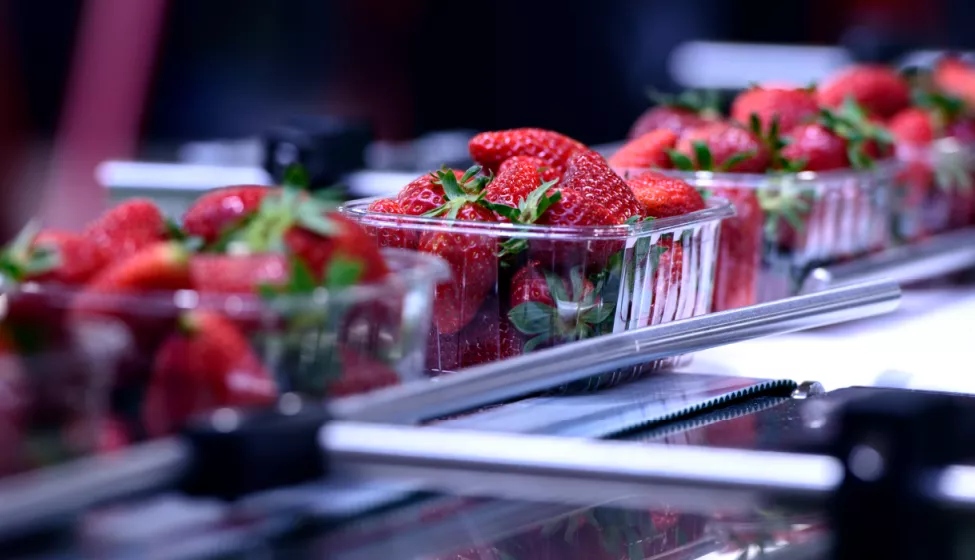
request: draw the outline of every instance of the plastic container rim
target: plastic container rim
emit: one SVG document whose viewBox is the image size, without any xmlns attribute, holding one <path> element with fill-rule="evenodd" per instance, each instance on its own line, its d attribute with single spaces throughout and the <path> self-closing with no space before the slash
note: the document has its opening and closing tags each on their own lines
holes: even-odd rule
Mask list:
<svg viewBox="0 0 975 560">
<path fill-rule="evenodd" d="M 768 174 L 700 171 L 681 171 L 669 169 L 654 170 L 661 173 L 687 181 L 698 187 L 731 187 L 760 189 L 765 188 L 819 187 L 838 188 L 848 185 L 852 181 L 860 181 L 874 179 L 892 179 L 904 164 L 896 158 L 889 158 L 879 162 L 871 169 L 856 170 L 850 169 L 820 172 L 806 171 L 795 173 Z M 643 172 L 649 169 L 629 169 L 622 172 Z"/>
<path fill-rule="evenodd" d="M 384 258 L 390 266 L 390 274 L 379 282 L 358 285 L 335 291 L 321 288 L 310 294 L 276 296 L 270 303 L 256 294 L 204 294 L 191 289 L 130 294 L 86 294 L 85 308 L 97 311 L 104 309 L 116 310 L 123 309 L 135 315 L 199 309 L 220 310 L 235 316 L 278 314 L 294 311 L 312 311 L 326 309 L 335 305 L 351 305 L 381 299 L 397 290 L 408 289 L 425 281 L 433 285 L 450 278 L 450 270 L 446 263 L 437 256 L 404 249 L 381 249 Z M 9 297 L 23 294 L 42 297 L 48 305 L 67 308 L 84 289 L 83 287 L 13 281 L 8 277 L 0 275 L 0 319 L 7 314 Z"/>
<path fill-rule="evenodd" d="M 736 212 L 732 204 L 721 197 L 709 197 L 704 209 L 683 215 L 625 225 L 603 226 L 560 226 L 526 225 L 496 222 L 478 222 L 372 212 L 365 210 L 370 203 L 383 197 L 371 197 L 351 201 L 341 206 L 339 211 L 366 226 L 408 228 L 424 231 L 436 231 L 505 237 L 556 239 L 575 241 L 583 241 L 591 239 L 607 240 L 623 240 L 633 238 L 642 238 L 657 234 L 673 233 L 690 227 L 719 221 L 734 216 Z"/>
</svg>

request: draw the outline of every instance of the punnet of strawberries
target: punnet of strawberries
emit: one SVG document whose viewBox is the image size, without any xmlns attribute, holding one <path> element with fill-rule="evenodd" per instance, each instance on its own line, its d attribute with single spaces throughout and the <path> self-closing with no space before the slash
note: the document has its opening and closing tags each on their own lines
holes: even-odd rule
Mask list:
<svg viewBox="0 0 975 560">
<path fill-rule="evenodd" d="M 734 97 L 726 114 L 721 111 L 718 97 L 690 91 L 674 97 L 655 95 L 658 103 L 634 123 L 629 140 L 608 161 L 623 176 L 657 170 L 682 178 L 707 192 L 728 198 L 736 204 L 737 216 L 723 223 L 715 302 L 715 309 L 726 309 L 795 294 L 810 267 L 883 249 L 898 237 L 915 237 L 917 227 L 903 222 L 926 221 L 914 215 L 924 213 L 967 226 L 975 209 L 975 196 L 971 196 L 971 159 L 962 147 L 975 139 L 975 121 L 965 99 L 975 99 L 975 69 L 952 57 L 938 62 L 931 71 L 901 71 L 877 64 L 850 65 L 812 86 L 754 85 Z M 931 197 L 945 205 L 941 208 L 928 208 L 922 201 Z M 949 150 L 937 149 L 947 138 Z"/>
<path fill-rule="evenodd" d="M 393 197 L 348 203 L 342 211 L 365 226 L 380 247 L 405 248 L 436 255 L 448 262 L 453 279 L 438 286 L 427 353 L 428 370 L 446 372 L 595 336 L 709 312 L 717 225 L 733 211 L 725 200 L 706 201 L 698 191 L 682 181 L 650 171 L 624 180 L 602 156 L 576 140 L 551 130 L 525 128 L 480 133 L 468 145 L 475 166 L 467 170 L 443 169 L 417 177 Z"/>
<path fill-rule="evenodd" d="M 363 228 L 336 211 L 337 203 L 307 192 L 302 172 L 294 168 L 282 187 L 234 186 L 209 191 L 190 206 L 179 225 L 168 221 L 151 200 L 133 199 L 111 208 L 78 233 L 43 228 L 31 222 L 0 256 L 0 278 L 5 305 L 0 334 L 0 475 L 79 453 L 114 449 L 133 439 L 166 435 L 178 430 L 190 417 L 219 407 L 261 405 L 273 402 L 282 392 L 342 396 L 398 383 L 403 376 L 421 373 L 423 344 L 429 327 L 429 306 L 437 280 L 447 276 L 442 262 L 407 251 L 380 252 Z"/>
</svg>

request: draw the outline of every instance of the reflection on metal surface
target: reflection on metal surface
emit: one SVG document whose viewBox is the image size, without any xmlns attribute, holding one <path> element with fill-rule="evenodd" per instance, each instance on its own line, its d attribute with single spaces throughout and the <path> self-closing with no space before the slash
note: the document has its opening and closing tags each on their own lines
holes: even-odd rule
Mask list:
<svg viewBox="0 0 975 560">
<path fill-rule="evenodd" d="M 355 420 L 410 423 L 465 411 L 556 387 L 594 375 L 663 358 L 756 338 L 823 326 L 885 313 L 897 308 L 901 290 L 890 281 L 848 286 L 764 304 L 687 319 L 582 341 L 476 367 L 429 382 L 409 384 L 332 402 L 331 407 L 334 416 Z"/>
<path fill-rule="evenodd" d="M 803 293 L 811 293 L 838 286 L 868 281 L 887 280 L 904 284 L 937 277 L 975 267 L 975 228 L 969 228 L 933 237 L 910 245 L 899 247 L 843 263 L 815 269 L 808 276 L 803 287 Z"/>
<path fill-rule="evenodd" d="M 825 389 L 821 383 L 813 381 L 807 381 L 800 384 L 792 393 L 792 397 L 798 399 L 804 399 L 813 396 L 817 396 L 825 394 Z"/>
<path fill-rule="evenodd" d="M 416 482 L 432 490 L 441 490 L 464 495 L 587 505 L 611 501 L 621 506 L 641 508 L 668 506 L 684 511 L 703 512 L 725 507 L 732 511 L 763 506 L 770 488 L 774 488 L 777 500 L 822 500 L 839 485 L 844 469 L 838 460 L 825 456 L 644 444 L 555 437 L 514 435 L 443 429 L 333 422 L 321 430 L 320 444 L 338 469 L 374 479 Z"/>
</svg>

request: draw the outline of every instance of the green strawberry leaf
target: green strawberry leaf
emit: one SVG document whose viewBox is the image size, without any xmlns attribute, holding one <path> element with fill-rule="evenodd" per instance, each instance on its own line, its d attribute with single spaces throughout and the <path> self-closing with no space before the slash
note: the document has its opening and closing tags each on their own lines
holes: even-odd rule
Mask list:
<svg viewBox="0 0 975 560">
<path fill-rule="evenodd" d="M 319 235 L 328 237 L 339 232 L 334 221 L 327 218 L 315 204 L 302 204 L 297 207 L 297 218 L 296 223 L 303 228 Z"/>
<path fill-rule="evenodd" d="M 340 256 L 337 256 L 332 258 L 324 272 L 324 286 L 328 289 L 339 289 L 351 286 L 357 284 L 360 280 L 365 267 L 361 260 L 357 259 L 351 259 Z"/>
<path fill-rule="evenodd" d="M 514 222 L 520 218 L 520 213 L 517 208 L 501 203 L 496 203 L 485 200 L 481 200 L 479 204 L 491 211 Z"/>
<path fill-rule="evenodd" d="M 570 272 L 570 281 L 572 292 L 572 299 L 578 299 L 583 294 L 585 285 L 585 278 L 584 273 L 581 267 L 574 267 Z"/>
<path fill-rule="evenodd" d="M 748 151 L 734 154 L 727 159 L 719 166 L 718 171 L 722 172 L 726 172 L 732 169 L 736 165 L 753 157 L 756 155 L 754 151 Z"/>
<path fill-rule="evenodd" d="M 287 292 L 293 294 L 305 294 L 314 292 L 319 286 L 309 268 L 302 260 L 294 257 L 290 259 L 290 280 L 287 288 Z"/>
<path fill-rule="evenodd" d="M 167 217 L 164 221 L 164 226 L 167 239 L 178 240 L 183 240 L 186 238 L 186 234 L 178 222 L 171 218 Z"/>
<path fill-rule="evenodd" d="M 282 185 L 283 189 L 305 191 L 309 189 L 310 185 L 310 180 L 307 172 L 303 166 L 299 164 L 291 164 L 286 169 L 283 178 Z"/>
<path fill-rule="evenodd" d="M 664 245 L 655 245 L 649 250 L 648 255 L 649 260 L 653 269 L 655 270 L 659 268 L 660 257 L 670 249 L 670 246 Z"/>
<path fill-rule="evenodd" d="M 478 165 L 474 165 L 465 171 L 461 179 L 461 184 L 466 184 L 470 181 L 482 171 L 482 167 Z M 453 175 L 452 171 L 450 175 Z"/>
<path fill-rule="evenodd" d="M 500 250 L 497 254 L 497 258 L 503 258 L 520 253 L 526 250 L 529 245 L 527 240 L 523 238 L 511 238 L 504 241 L 499 244 Z"/>
<path fill-rule="evenodd" d="M 709 171 L 713 169 L 714 164 L 711 152 L 706 143 L 701 141 L 694 141 L 693 147 L 698 168 L 702 170 Z"/>
<path fill-rule="evenodd" d="M 463 190 L 458 182 L 456 177 L 453 172 L 445 167 L 445 168 L 437 172 L 437 179 L 435 182 L 442 186 L 447 200 L 463 198 L 466 194 Z"/>
<path fill-rule="evenodd" d="M 546 270 L 543 273 L 545 277 L 546 283 L 552 298 L 556 302 L 566 302 L 571 301 L 569 295 L 566 291 L 564 282 L 559 276 Z"/>
<path fill-rule="evenodd" d="M 590 325 L 601 325 L 613 316 L 615 309 L 615 304 L 609 303 L 603 303 L 592 308 L 584 312 L 581 317 L 582 321 Z"/>
<path fill-rule="evenodd" d="M 758 114 L 752 112 L 749 117 L 749 128 L 754 135 L 761 137 L 765 137 L 762 124 Z"/>
<path fill-rule="evenodd" d="M 550 334 L 541 334 L 530 339 L 526 342 L 523 348 L 523 353 L 529 353 L 533 351 L 543 344 L 551 340 L 554 337 Z"/>
<path fill-rule="evenodd" d="M 681 171 L 694 171 L 695 167 L 694 163 L 689 157 L 682 153 L 672 149 L 668 149 L 666 152 L 675 168 Z"/>
<path fill-rule="evenodd" d="M 527 335 L 548 333 L 551 332 L 553 326 L 558 320 L 558 313 L 556 309 L 552 307 L 538 302 L 528 301 L 515 307 L 508 312 L 508 318 L 516 328 L 521 332 Z"/>
</svg>

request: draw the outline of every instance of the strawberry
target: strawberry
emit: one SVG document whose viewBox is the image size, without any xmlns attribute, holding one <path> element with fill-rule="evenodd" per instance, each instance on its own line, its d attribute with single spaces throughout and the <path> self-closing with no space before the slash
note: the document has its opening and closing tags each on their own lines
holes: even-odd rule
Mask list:
<svg viewBox="0 0 975 560">
<path fill-rule="evenodd" d="M 495 204 L 502 204 L 515 207 L 527 198 L 529 194 L 542 184 L 542 180 L 537 163 L 533 162 L 532 158 L 517 157 L 506 160 L 496 178 L 488 184 L 483 199 Z"/>
<path fill-rule="evenodd" d="M 84 235 L 98 245 L 107 261 L 123 260 L 149 246 L 168 238 L 170 227 L 158 207 L 152 201 L 144 199 L 133 199 L 122 203 L 106 212 L 86 228 Z"/>
<path fill-rule="evenodd" d="M 926 146 L 930 144 L 937 138 L 941 136 L 940 131 L 936 130 L 937 124 L 931 113 L 919 107 L 910 107 L 899 112 L 891 118 L 888 124 L 888 128 L 898 144 L 904 144 L 914 146 Z"/>
<path fill-rule="evenodd" d="M 224 237 L 228 247 L 254 254 L 283 253 L 295 257 L 301 261 L 316 281 L 326 280 L 334 263 L 352 263 L 358 270 L 346 283 L 375 281 L 385 276 L 388 270 L 375 242 L 366 231 L 350 219 L 334 210 L 329 203 L 308 195 L 305 191 L 307 180 L 303 173 L 297 170 L 290 170 L 284 185 L 267 193 L 261 201 L 260 207 L 241 227 L 228 231 Z"/>
<path fill-rule="evenodd" d="M 508 314 L 508 318 L 517 330 L 532 338 L 524 345 L 524 351 L 529 352 L 541 345 L 588 338 L 600 333 L 605 323 L 613 317 L 614 304 L 602 302 L 596 293 L 593 284 L 586 279 L 581 268 L 574 268 L 568 281 L 551 272 L 542 269 L 539 262 L 531 261 L 512 278 L 511 293 L 511 309 Z"/>
<path fill-rule="evenodd" d="M 536 302 L 553 307 L 557 305 L 553 293 L 566 296 L 562 299 L 570 299 L 576 290 L 580 291 L 579 298 L 589 296 L 594 290 L 594 285 L 580 274 L 573 276 L 573 280 L 578 284 L 571 287 L 568 282 L 544 270 L 540 262 L 536 261 L 530 261 L 512 277 L 511 286 L 511 299 L 510 306 L 514 308 L 526 302 Z M 549 284 L 556 281 L 560 283 L 553 291 Z"/>
<path fill-rule="evenodd" d="M 188 235 L 201 238 L 208 244 L 216 242 L 228 229 L 236 227 L 259 209 L 264 198 L 273 189 L 267 186 L 251 185 L 240 185 L 221 188 L 208 192 L 196 200 L 183 216 L 183 229 Z"/>
<path fill-rule="evenodd" d="M 680 518 L 680 513 L 669 510 L 658 510 L 650 512 L 651 519 L 653 526 L 655 532 L 662 533 L 668 531 L 676 526 Z"/>
<path fill-rule="evenodd" d="M 609 164 L 615 169 L 619 170 L 657 168 L 666 168 L 671 167 L 668 151 L 675 148 L 678 138 L 678 134 L 668 129 L 658 129 L 631 140 L 627 143 L 609 159 Z"/>
<path fill-rule="evenodd" d="M 333 397 L 340 397 L 368 392 L 385 387 L 400 384 L 400 378 L 396 371 L 380 361 L 348 348 L 340 347 L 341 362 L 339 378 L 330 381 L 326 388 L 329 395 Z"/>
<path fill-rule="evenodd" d="M 53 230 L 38 230 L 37 223 L 30 222 L 0 256 L 0 271 L 14 281 L 52 282 L 70 285 L 80 285 L 89 280 L 102 267 L 103 255 L 98 246 L 88 238 L 77 234 Z"/>
<path fill-rule="evenodd" d="M 706 205 L 702 196 L 698 191 L 683 180 L 665 175 L 654 171 L 647 171 L 631 179 L 627 183 L 636 197 L 645 208 L 645 215 L 657 218 L 664 218 L 681 215 L 704 209 Z"/>
<path fill-rule="evenodd" d="M 418 250 L 439 256 L 447 262 L 452 274 L 451 280 L 437 285 L 433 315 L 433 322 L 440 334 L 450 334 L 458 332 L 472 320 L 486 297 L 495 287 L 498 267 L 497 242 L 493 237 L 484 235 L 453 233 L 449 232 L 427 232 L 421 235 Z M 485 221 L 492 221 L 494 217 L 490 210 L 471 210 L 471 215 Z"/>
<path fill-rule="evenodd" d="M 865 64 L 852 66 L 836 74 L 819 86 L 816 93 L 818 102 L 824 107 L 839 108 L 850 98 L 863 107 L 868 113 L 884 119 L 888 118 L 910 105 L 911 93 L 909 83 L 892 68 L 880 65 Z"/>
<path fill-rule="evenodd" d="M 401 190 L 396 199 L 405 214 L 410 215 L 423 215 L 442 206 L 445 202 L 443 186 L 437 172 L 421 176 L 407 185 Z M 458 180 L 463 176 L 463 172 L 455 170 L 450 170 Z"/>
<path fill-rule="evenodd" d="M 493 132 L 486 132 L 476 135 L 469 143 L 469 150 L 473 160 L 491 172 L 496 173 L 504 161 L 515 156 L 530 156 L 539 158 L 548 166 L 561 171 L 572 156 L 587 149 L 583 144 L 573 139 L 553 131 L 534 128 L 523 128 Z"/>
<path fill-rule="evenodd" d="M 846 168 L 850 167 L 850 159 L 848 153 L 848 142 L 822 124 L 815 123 L 801 125 L 791 130 L 787 136 L 789 142 L 780 152 L 782 157 L 795 164 L 794 170 L 823 171 Z"/>
<path fill-rule="evenodd" d="M 756 87 L 743 92 L 736 97 L 732 105 L 731 118 L 744 126 L 749 126 L 753 117 L 757 118 L 763 131 L 769 131 L 774 120 L 778 122 L 778 129 L 788 131 L 799 125 L 813 121 L 818 117 L 819 107 L 814 95 L 810 90 Z"/>
<path fill-rule="evenodd" d="M 643 208 L 623 179 L 613 171 L 602 156 L 591 150 L 578 153 L 568 160 L 560 187 L 561 191 L 574 191 L 583 195 L 585 199 L 606 208 L 620 225 L 633 217 L 642 216 Z"/>
<path fill-rule="evenodd" d="M 934 67 L 933 78 L 938 87 L 949 94 L 956 96 L 964 100 L 968 105 L 975 105 L 975 68 L 960 58 L 949 56 L 938 61 Z"/>
<path fill-rule="evenodd" d="M 184 314 L 178 320 L 179 331 L 171 335 L 157 351 L 145 399 L 143 420 L 148 433 L 154 437 L 171 433 L 183 425 L 191 416 L 219 407 L 265 405 L 273 402 L 277 395 L 275 381 L 245 338 L 230 321 L 215 313 L 195 309 Z"/>
<path fill-rule="evenodd" d="M 443 335 L 438 334 L 437 329 L 432 329 L 428 334 L 426 349 L 425 369 L 435 375 L 446 372 L 452 372 L 459 368 L 461 363 L 460 340 L 460 333 L 456 332 L 451 334 Z"/>
<path fill-rule="evenodd" d="M 83 307 L 82 302 L 96 303 L 99 299 L 105 296 L 185 289 L 191 288 L 189 269 L 189 254 L 183 246 L 176 242 L 157 242 L 124 259 L 118 261 L 96 275 L 78 296 L 79 300 L 78 305 Z"/>
<path fill-rule="evenodd" d="M 710 189 L 711 194 L 727 199 L 735 205 L 736 216 L 722 220 L 714 285 L 713 307 L 714 311 L 722 311 L 752 305 L 757 302 L 757 288 L 759 269 L 763 246 L 763 235 L 765 216 L 754 189 L 730 187 L 719 187 Z"/>
<path fill-rule="evenodd" d="M 265 253 L 267 254 L 241 255 L 202 254 L 192 256 L 190 261 L 189 270 L 192 286 L 201 293 L 256 293 L 261 286 L 279 286 L 287 283 L 289 276 L 289 264 L 285 256 L 277 253 Z"/>
<path fill-rule="evenodd" d="M 441 334 L 456 333 L 472 320 L 487 295 L 495 285 L 498 265 L 496 238 L 486 235 L 455 233 L 448 231 L 427 231 L 420 236 L 418 250 L 436 255 L 444 259 L 449 266 L 452 274 L 451 280 L 440 284 L 436 291 L 436 303 L 433 314 L 434 323 Z M 443 205 L 427 213 L 428 216 L 443 216 L 448 219 L 465 221 L 496 222 L 497 218 L 489 208 L 506 209 L 505 205 L 493 204 L 484 200 L 484 187 L 489 179 L 484 177 L 476 177 L 481 168 L 475 166 L 470 169 L 458 180 L 453 173 L 442 171 L 438 173 L 438 180 L 443 187 L 445 201 Z"/>
<path fill-rule="evenodd" d="M 545 183 L 533 192 L 516 208 L 499 205 L 489 205 L 496 212 L 515 223 L 571 227 L 587 227 L 619 225 L 619 220 L 605 207 L 588 199 L 582 192 L 555 188 Z M 603 241 L 584 241 L 532 239 L 530 243 L 530 254 L 533 258 L 554 266 L 558 263 L 582 264 L 588 268 L 597 268 L 604 265 L 610 256 L 621 248 L 620 243 L 609 240 Z M 501 257 L 522 252 L 529 247 L 529 242 L 524 239 L 512 239 L 502 243 Z"/>
<path fill-rule="evenodd" d="M 397 219 L 391 218 L 387 220 L 392 224 L 388 227 L 364 226 L 368 234 L 375 238 L 379 247 L 385 247 L 415 249 L 418 241 L 418 233 L 405 227 L 396 227 Z M 399 215 L 407 215 L 406 211 L 397 199 L 378 199 L 369 204 L 366 211 L 378 214 Z M 387 218 L 377 216 L 372 220 L 386 222 Z"/>
<path fill-rule="evenodd" d="M 526 162 L 532 164 L 535 168 L 541 174 L 543 182 L 555 181 L 560 179 L 560 169 L 550 166 L 541 158 L 530 156 L 514 156 L 504 161 L 501 165 L 498 171 L 498 175 L 504 173 L 507 168 L 512 166 L 521 165 Z"/>
<path fill-rule="evenodd" d="M 770 155 L 761 138 L 745 128 L 727 122 L 714 122 L 701 127 L 688 130 L 681 137 L 675 150 L 670 154 L 676 167 L 682 170 L 694 169 L 748 173 L 762 173 L 770 166 Z"/>
<path fill-rule="evenodd" d="M 631 128 L 628 138 L 635 139 L 653 131 L 666 128 L 679 136 L 689 129 L 705 125 L 710 121 L 720 117 L 717 97 L 713 93 L 690 90 L 675 96 L 663 95 L 657 92 L 651 92 L 650 97 L 657 105 L 649 109 L 640 116 Z"/>
<path fill-rule="evenodd" d="M 510 324 L 508 320 L 499 314 L 497 300 L 491 300 L 485 304 L 474 319 L 458 334 L 459 362 L 460 367 L 464 368 L 476 365 L 506 359 L 523 354 L 525 343 L 521 334 Z"/>
</svg>

